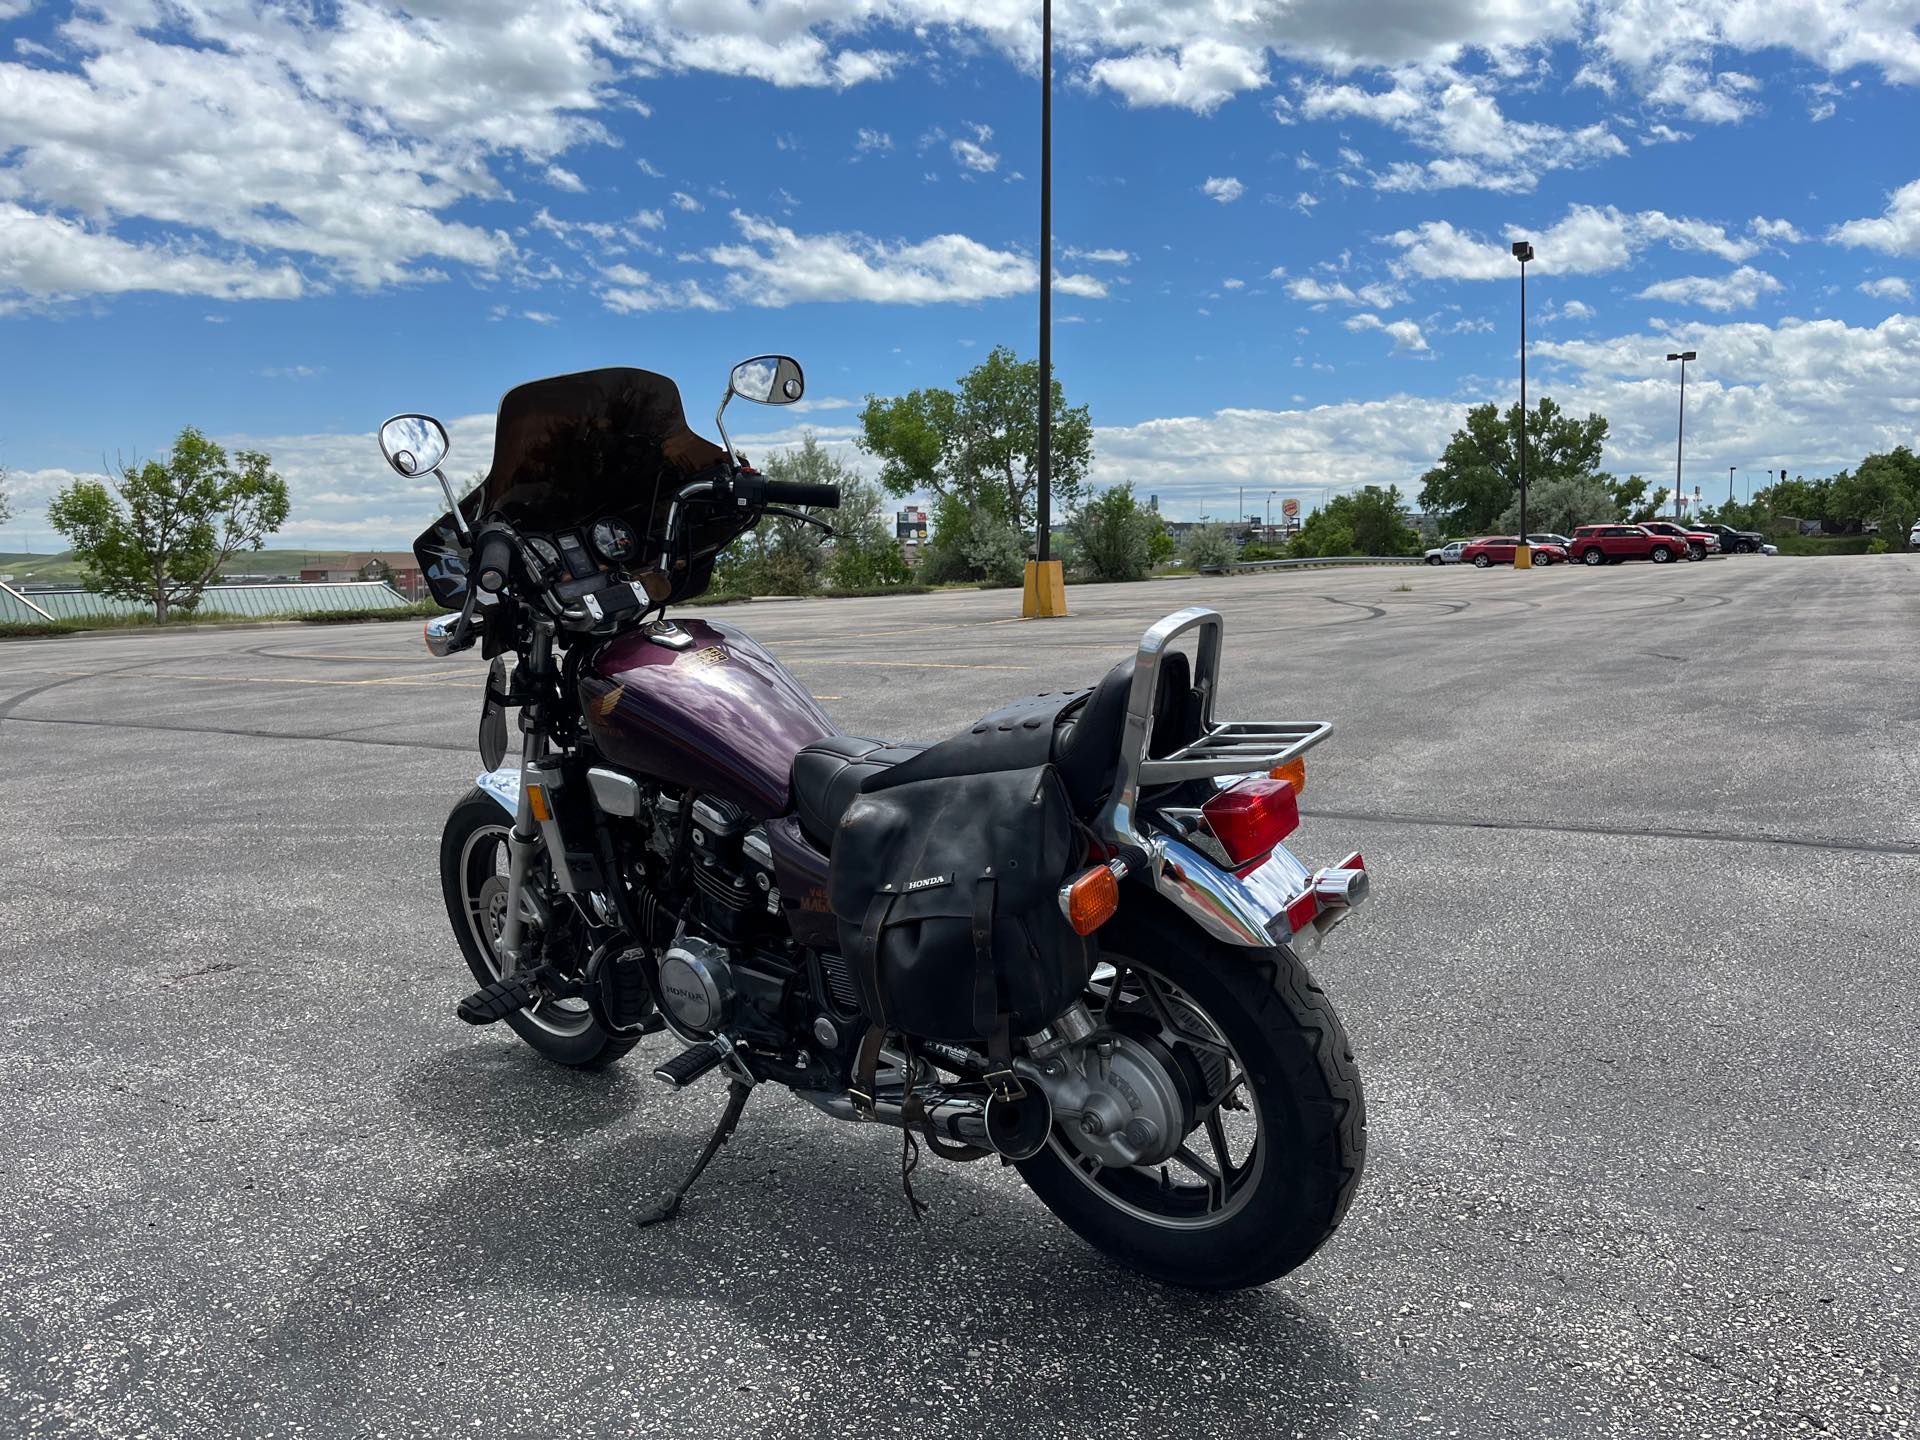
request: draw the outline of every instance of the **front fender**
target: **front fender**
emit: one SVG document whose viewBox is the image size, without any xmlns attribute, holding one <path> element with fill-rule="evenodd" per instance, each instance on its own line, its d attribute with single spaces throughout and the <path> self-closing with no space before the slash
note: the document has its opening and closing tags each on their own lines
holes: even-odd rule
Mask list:
<svg viewBox="0 0 1920 1440">
<path fill-rule="evenodd" d="M 477 777 L 475 784 L 478 789 L 501 805 L 510 817 L 516 817 L 518 812 L 521 776 L 518 766 L 500 768 L 482 774 Z"/>
</svg>

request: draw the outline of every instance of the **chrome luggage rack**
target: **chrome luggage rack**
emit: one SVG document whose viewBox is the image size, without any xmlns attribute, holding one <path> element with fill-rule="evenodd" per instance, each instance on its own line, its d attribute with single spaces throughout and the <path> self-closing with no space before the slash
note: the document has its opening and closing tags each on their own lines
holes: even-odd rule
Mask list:
<svg viewBox="0 0 1920 1440">
<path fill-rule="evenodd" d="M 1131 685 L 1116 783 L 1106 818 L 1108 831 L 1118 838 L 1135 839 L 1138 825 L 1137 807 L 1140 789 L 1197 778 L 1236 776 L 1269 771 L 1305 753 L 1332 733 L 1330 723 L 1317 721 L 1217 721 L 1214 715 L 1221 661 L 1224 621 L 1218 611 L 1205 607 L 1190 607 L 1165 617 L 1142 635 Z M 1195 629 L 1199 632 L 1192 684 L 1201 697 L 1201 734 L 1197 739 L 1166 756 L 1150 758 L 1154 709 L 1164 656 L 1178 638 Z"/>
</svg>

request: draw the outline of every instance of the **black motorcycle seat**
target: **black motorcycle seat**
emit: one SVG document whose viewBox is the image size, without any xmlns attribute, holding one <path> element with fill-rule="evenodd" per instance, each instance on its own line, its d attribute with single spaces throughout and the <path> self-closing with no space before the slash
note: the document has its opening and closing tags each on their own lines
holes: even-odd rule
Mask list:
<svg viewBox="0 0 1920 1440">
<path fill-rule="evenodd" d="M 795 755 L 791 774 L 797 817 L 805 834 L 823 850 L 829 849 L 833 830 L 869 778 L 923 752 L 927 746 L 836 734 L 807 745 Z"/>
<path fill-rule="evenodd" d="M 796 753 L 793 765 L 793 789 L 802 830 L 822 849 L 830 849 L 832 833 L 858 793 L 900 781 L 944 778 L 1023 768 L 1049 760 L 1055 767 L 1077 814 L 1090 818 L 1105 801 L 1114 781 L 1135 667 L 1131 657 L 1117 665 L 1093 689 L 1032 697 L 995 712 L 954 737 L 934 745 L 907 744 L 840 735 L 814 742 Z M 1184 657 L 1174 654 L 1163 695 L 1185 701 L 1188 683 Z M 1154 749 L 1158 754 L 1180 726 L 1171 717 L 1156 721 Z M 904 764 L 907 770 L 898 775 L 888 773 Z"/>
</svg>

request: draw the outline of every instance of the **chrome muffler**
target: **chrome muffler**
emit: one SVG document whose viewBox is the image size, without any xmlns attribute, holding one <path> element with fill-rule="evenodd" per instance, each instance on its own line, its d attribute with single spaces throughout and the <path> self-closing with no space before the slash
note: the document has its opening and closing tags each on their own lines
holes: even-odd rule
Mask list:
<svg viewBox="0 0 1920 1440">
<path fill-rule="evenodd" d="M 1017 1099 L 978 1087 L 920 1086 L 915 1092 L 924 1108 L 927 1122 L 941 1139 L 998 1155 L 1013 1161 L 1028 1159 L 1045 1146 L 1053 1124 L 1052 1107 L 1046 1095 L 1029 1081 Z M 869 1120 L 904 1128 L 909 1125 L 903 1113 L 904 1094 L 897 1088 L 884 1088 L 876 1095 L 870 1116 L 862 1112 L 847 1094 L 821 1090 L 797 1090 L 793 1093 L 826 1114 L 847 1121 Z"/>
</svg>

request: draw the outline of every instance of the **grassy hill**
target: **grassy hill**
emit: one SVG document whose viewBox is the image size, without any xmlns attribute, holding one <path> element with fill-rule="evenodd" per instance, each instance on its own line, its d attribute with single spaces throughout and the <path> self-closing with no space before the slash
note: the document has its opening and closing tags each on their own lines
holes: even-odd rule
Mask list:
<svg viewBox="0 0 1920 1440">
<path fill-rule="evenodd" d="M 224 573 L 235 574 L 297 577 L 302 566 L 317 567 L 344 565 L 356 552 L 289 548 L 269 548 L 235 557 L 223 569 Z M 68 551 L 57 554 L 0 553 L 0 576 L 12 576 L 11 584 L 83 584 L 83 568 Z"/>
</svg>

